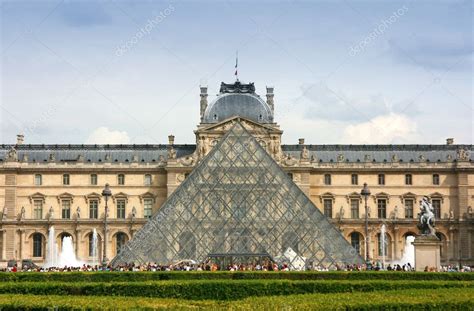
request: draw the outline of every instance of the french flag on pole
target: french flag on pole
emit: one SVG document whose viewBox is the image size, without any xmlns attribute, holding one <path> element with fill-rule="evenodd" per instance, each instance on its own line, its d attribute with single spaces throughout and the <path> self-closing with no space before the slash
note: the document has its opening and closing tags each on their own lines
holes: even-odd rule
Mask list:
<svg viewBox="0 0 474 311">
<path fill-rule="evenodd" d="M 238 50 L 236 53 L 236 57 L 235 70 L 235 76 L 238 77 Z"/>
</svg>

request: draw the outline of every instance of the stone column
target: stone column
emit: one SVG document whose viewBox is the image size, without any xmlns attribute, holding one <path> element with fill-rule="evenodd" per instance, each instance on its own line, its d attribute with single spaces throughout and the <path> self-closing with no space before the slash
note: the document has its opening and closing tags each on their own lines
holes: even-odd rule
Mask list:
<svg viewBox="0 0 474 311">
<path fill-rule="evenodd" d="M 398 260 L 400 259 L 398 245 L 400 243 L 399 238 L 399 229 L 398 227 L 394 227 L 393 232 L 393 253 L 392 260 Z"/>
<path fill-rule="evenodd" d="M 23 243 L 23 237 L 24 229 L 18 229 L 19 239 L 19 258 L 20 260 L 24 259 L 23 248 L 24 250 Z"/>
<path fill-rule="evenodd" d="M 0 229 L 1 241 L 2 241 L 0 251 L 0 261 L 6 259 L 5 252 L 5 229 Z"/>
</svg>

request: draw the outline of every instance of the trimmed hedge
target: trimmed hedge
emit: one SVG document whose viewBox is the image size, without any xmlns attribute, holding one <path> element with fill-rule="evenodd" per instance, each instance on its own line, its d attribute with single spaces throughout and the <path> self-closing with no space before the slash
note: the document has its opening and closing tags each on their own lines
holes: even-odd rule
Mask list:
<svg viewBox="0 0 474 311">
<path fill-rule="evenodd" d="M 474 288 L 465 288 L 463 289 L 417 289 L 401 290 L 386 292 L 327 294 L 296 295 L 276 297 L 254 297 L 230 303 L 234 309 L 247 310 L 274 310 L 278 309 L 293 310 L 368 310 L 366 311 L 378 310 L 474 310 Z"/>
<path fill-rule="evenodd" d="M 143 282 L 121 283 L 123 282 L 103 283 L 96 282 L 86 283 L 81 282 L 73 283 L 47 282 L 43 283 L 35 282 L 9 282 L 0 284 L 0 294 L 66 295 L 107 296 L 133 296 L 167 298 L 176 298 L 200 300 L 202 299 L 231 300 L 255 296 L 292 295 L 297 294 L 320 293 L 365 292 L 382 291 L 388 291 L 406 289 L 438 289 L 443 290 L 447 288 L 474 288 L 474 282 L 419 281 L 339 281 L 335 280 L 315 281 L 267 280 L 237 280 L 233 281 L 223 280 L 195 280 L 191 281 Z"/>
<path fill-rule="evenodd" d="M 212 310 L 221 309 L 244 310 L 326 310 L 472 310 L 474 306 L 474 289 L 470 288 L 459 289 L 429 290 L 406 290 L 392 291 L 388 294 L 382 292 L 294 295 L 282 297 L 254 297 L 241 300 L 224 302 L 220 301 L 195 301 L 175 299 L 162 299 L 135 297 L 94 297 L 72 296 L 67 297 L 51 295 L 45 296 L 23 295 L 0 295 L 0 310 L 47 310 L 110 309 L 151 309 L 172 310 L 207 309 Z"/>
<path fill-rule="evenodd" d="M 177 272 L 73 272 L 39 273 L 35 272 L 7 273 L 0 273 L 0 282 L 14 281 L 21 282 L 47 282 L 51 281 L 70 282 L 136 282 L 166 280 L 218 280 L 223 279 L 227 280 L 242 279 L 264 279 L 277 280 L 281 279 L 296 280 L 440 280 L 447 281 L 451 280 L 468 281 L 474 281 L 474 273 L 457 273 L 451 272 L 447 273 L 425 272 L 377 272 L 373 271 L 353 272 L 272 272 L 188 272 L 175 271 Z"/>
</svg>

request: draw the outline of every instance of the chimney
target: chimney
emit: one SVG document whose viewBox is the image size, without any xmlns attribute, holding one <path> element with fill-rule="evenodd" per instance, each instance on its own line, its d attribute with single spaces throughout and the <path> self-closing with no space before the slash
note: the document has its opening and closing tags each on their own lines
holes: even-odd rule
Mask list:
<svg viewBox="0 0 474 311">
<path fill-rule="evenodd" d="M 299 145 L 304 145 L 305 141 L 305 139 L 303 138 L 299 138 L 298 142 L 299 140 Z"/>
<path fill-rule="evenodd" d="M 18 134 L 17 136 L 17 140 L 16 144 L 18 145 L 22 145 L 24 141 L 24 135 L 22 134 Z"/>
<path fill-rule="evenodd" d="M 206 86 L 200 86 L 200 98 L 201 96 L 200 105 L 200 111 L 201 123 L 203 120 L 204 114 L 208 104 L 207 98 L 208 94 L 207 93 L 208 87 Z"/>
<path fill-rule="evenodd" d="M 274 87 L 272 86 L 267 86 L 266 89 L 267 93 L 266 96 L 267 100 L 267 104 L 268 104 L 271 110 L 272 114 L 274 114 Z"/>
<path fill-rule="evenodd" d="M 170 135 L 168 136 L 169 144 L 170 145 L 174 145 L 174 141 L 175 137 L 174 135 Z"/>
<path fill-rule="evenodd" d="M 454 143 L 454 138 L 447 138 L 446 140 L 446 144 L 449 145 L 453 145 Z"/>
</svg>

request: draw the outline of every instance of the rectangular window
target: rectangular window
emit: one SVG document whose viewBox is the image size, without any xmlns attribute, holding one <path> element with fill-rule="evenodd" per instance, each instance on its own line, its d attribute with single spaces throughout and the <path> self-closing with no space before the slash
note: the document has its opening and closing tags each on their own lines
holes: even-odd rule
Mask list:
<svg viewBox="0 0 474 311">
<path fill-rule="evenodd" d="M 331 175 L 329 174 L 325 174 L 324 177 L 324 184 L 327 185 L 331 185 Z"/>
<path fill-rule="evenodd" d="M 43 201 L 41 200 L 35 200 L 34 203 L 34 219 L 42 219 L 43 217 Z"/>
<path fill-rule="evenodd" d="M 68 174 L 63 174 L 63 185 L 69 185 L 70 183 L 70 175 Z"/>
<path fill-rule="evenodd" d="M 62 203 L 62 219 L 70 219 L 71 207 L 71 201 L 69 200 L 63 200 Z"/>
<path fill-rule="evenodd" d="M 144 180 L 145 187 L 146 186 L 150 186 L 152 183 L 152 176 L 150 174 L 146 174 Z"/>
<path fill-rule="evenodd" d="M 42 253 L 43 241 L 42 235 L 38 233 L 37 233 L 33 235 L 33 257 L 42 257 Z"/>
<path fill-rule="evenodd" d="M 97 174 L 91 174 L 90 177 L 90 184 L 93 185 L 97 185 L 98 183 L 98 179 Z"/>
<path fill-rule="evenodd" d="M 434 210 L 435 218 L 437 219 L 441 218 L 441 200 L 439 199 L 432 199 L 432 205 Z"/>
<path fill-rule="evenodd" d="M 153 199 L 144 199 L 144 218 L 150 218 L 152 217 Z"/>
<path fill-rule="evenodd" d="M 378 177 L 378 184 L 381 185 L 385 185 L 385 175 L 383 174 L 379 174 Z"/>
<path fill-rule="evenodd" d="M 359 199 L 351 199 L 351 218 L 354 219 L 358 219 L 359 217 Z"/>
<path fill-rule="evenodd" d="M 358 185 L 358 175 L 356 174 L 352 174 L 351 177 L 351 184 L 354 185 Z"/>
<path fill-rule="evenodd" d="M 412 175 L 410 174 L 406 174 L 405 177 L 405 184 L 408 185 L 412 185 Z"/>
<path fill-rule="evenodd" d="M 329 218 L 332 218 L 332 206 L 333 200 L 331 199 L 324 199 L 324 215 Z"/>
<path fill-rule="evenodd" d="M 385 219 L 386 217 L 386 209 L 387 205 L 386 203 L 386 199 L 379 199 L 377 200 L 378 212 L 378 218 Z"/>
<path fill-rule="evenodd" d="M 119 174 L 118 177 L 118 185 L 124 185 L 125 183 L 125 178 L 124 174 Z"/>
<path fill-rule="evenodd" d="M 410 219 L 414 218 L 413 217 L 413 213 L 414 201 L 412 200 L 405 200 L 405 218 Z"/>
<path fill-rule="evenodd" d="M 97 219 L 98 217 L 98 201 L 96 200 L 91 200 L 89 203 L 89 218 L 92 219 Z"/>
<path fill-rule="evenodd" d="M 293 174 L 291 173 L 287 173 L 288 177 L 292 180 L 293 180 Z"/>
<path fill-rule="evenodd" d="M 433 185 L 439 185 L 440 183 L 440 179 L 438 174 L 433 174 Z"/>
<path fill-rule="evenodd" d="M 121 219 L 125 219 L 125 200 L 117 200 L 117 218 Z"/>
<path fill-rule="evenodd" d="M 40 174 L 36 174 L 35 177 L 35 185 L 38 186 L 42 185 L 42 175 Z"/>
</svg>

